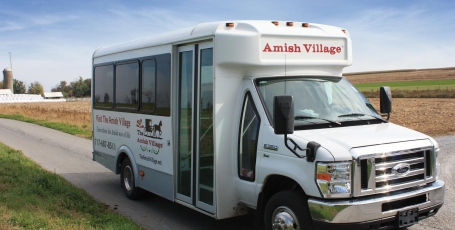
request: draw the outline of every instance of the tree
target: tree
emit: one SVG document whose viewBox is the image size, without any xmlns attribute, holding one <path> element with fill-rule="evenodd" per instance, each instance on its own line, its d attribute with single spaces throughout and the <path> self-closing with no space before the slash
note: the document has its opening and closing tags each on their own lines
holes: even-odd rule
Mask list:
<svg viewBox="0 0 455 230">
<path fill-rule="evenodd" d="M 26 88 L 25 83 L 16 79 L 13 79 L 13 93 L 16 94 L 25 94 L 26 92 Z"/>
<path fill-rule="evenodd" d="M 104 98 L 104 102 L 109 102 L 109 100 L 110 98 L 108 93 L 105 93 Z"/>
<path fill-rule="evenodd" d="M 81 97 L 85 96 L 85 93 L 90 90 L 84 81 L 82 77 L 79 77 L 79 80 L 75 81 L 70 83 L 70 85 L 72 89 L 72 95 L 75 97 Z"/>
<path fill-rule="evenodd" d="M 44 93 L 44 89 L 42 85 L 38 82 L 36 81 L 32 83 L 31 83 L 28 89 L 28 93 L 31 94 L 37 94 L 42 95 Z"/>
<path fill-rule="evenodd" d="M 51 89 L 51 92 L 60 92 L 65 96 L 63 97 L 68 97 L 69 95 L 68 90 L 69 92 L 69 86 L 68 86 L 66 81 L 60 81 L 60 84 L 55 86 L 55 87 Z"/>
<path fill-rule="evenodd" d="M 84 93 L 84 96 L 89 97 L 91 96 L 91 78 L 88 78 L 84 80 L 85 85 L 86 83 L 87 89 Z"/>
</svg>

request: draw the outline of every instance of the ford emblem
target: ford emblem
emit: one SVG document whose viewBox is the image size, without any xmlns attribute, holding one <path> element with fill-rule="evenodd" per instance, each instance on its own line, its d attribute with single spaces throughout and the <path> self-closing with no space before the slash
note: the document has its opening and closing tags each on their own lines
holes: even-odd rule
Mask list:
<svg viewBox="0 0 455 230">
<path fill-rule="evenodd" d="M 391 174 L 394 175 L 402 176 L 407 175 L 410 171 L 410 164 L 405 163 L 401 163 L 396 165 L 392 168 Z"/>
</svg>

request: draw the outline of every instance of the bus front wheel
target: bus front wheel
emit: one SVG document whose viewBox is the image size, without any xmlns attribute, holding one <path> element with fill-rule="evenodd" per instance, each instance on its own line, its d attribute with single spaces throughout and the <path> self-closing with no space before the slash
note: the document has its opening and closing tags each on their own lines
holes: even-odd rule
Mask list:
<svg viewBox="0 0 455 230">
<path fill-rule="evenodd" d="M 313 229 L 312 221 L 309 213 L 305 195 L 302 192 L 291 190 L 280 192 L 272 196 L 268 202 L 265 208 L 265 212 L 264 219 L 265 229 L 270 230 L 279 230 L 283 229 L 290 230 L 306 230 Z"/>
<path fill-rule="evenodd" d="M 121 170 L 121 186 L 124 192 L 128 198 L 134 200 L 142 198 L 145 194 L 145 190 L 135 186 L 134 173 L 133 168 L 131 162 L 129 158 L 125 158 L 122 163 Z"/>
</svg>

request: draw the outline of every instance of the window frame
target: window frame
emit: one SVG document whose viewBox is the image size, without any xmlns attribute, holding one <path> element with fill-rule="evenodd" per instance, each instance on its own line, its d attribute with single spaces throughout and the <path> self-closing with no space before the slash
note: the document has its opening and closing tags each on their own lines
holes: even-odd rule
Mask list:
<svg viewBox="0 0 455 230">
<path fill-rule="evenodd" d="M 251 92 L 247 91 L 244 96 L 242 102 L 242 107 L 239 125 L 238 139 L 237 156 L 237 173 L 239 178 L 247 181 L 254 182 L 256 177 L 256 171 L 257 173 L 256 167 L 258 147 L 259 141 L 259 137 L 261 122 L 261 118 L 259 113 L 257 109 Z M 253 177 L 248 177 L 241 175 L 240 170 L 241 172 L 241 159 L 240 150 L 242 138 L 241 131 L 242 133 L 242 125 L 244 118 L 245 103 L 249 98 L 251 99 L 252 107 L 255 114 L 258 119 L 258 127 L 259 125 L 256 135 L 256 145 L 255 147 L 256 151 L 254 160 L 254 164 Z"/>
</svg>

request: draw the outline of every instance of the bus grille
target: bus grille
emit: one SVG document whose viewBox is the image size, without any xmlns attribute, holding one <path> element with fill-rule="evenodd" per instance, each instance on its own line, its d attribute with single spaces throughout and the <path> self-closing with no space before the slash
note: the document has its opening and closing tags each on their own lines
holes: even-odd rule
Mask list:
<svg viewBox="0 0 455 230">
<path fill-rule="evenodd" d="M 356 192 L 354 188 L 354 195 L 368 195 L 395 191 L 421 185 L 431 182 L 435 180 L 433 176 L 434 170 L 434 156 L 432 149 L 419 149 L 417 150 L 409 150 L 390 153 L 376 154 L 360 157 L 357 162 L 359 176 L 357 177 L 360 181 L 360 182 Z"/>
</svg>

